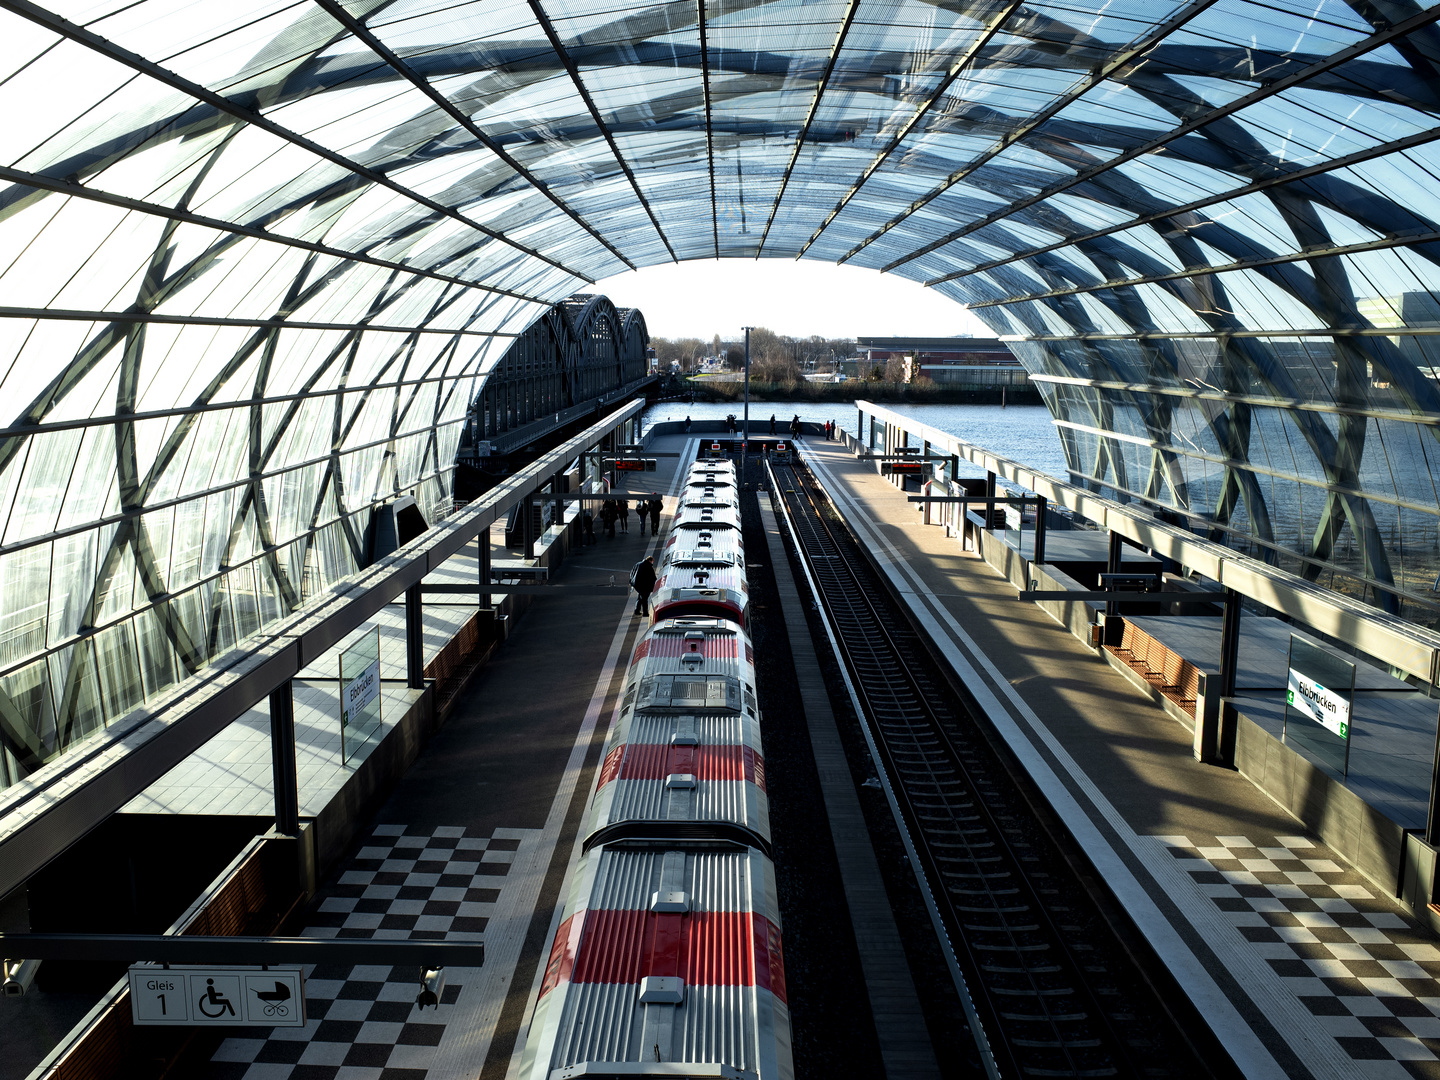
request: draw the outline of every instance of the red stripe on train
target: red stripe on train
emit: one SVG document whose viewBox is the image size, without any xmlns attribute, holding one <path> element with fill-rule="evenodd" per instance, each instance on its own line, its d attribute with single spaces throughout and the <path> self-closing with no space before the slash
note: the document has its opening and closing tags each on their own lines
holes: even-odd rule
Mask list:
<svg viewBox="0 0 1440 1080">
<path fill-rule="evenodd" d="M 596 790 L 615 780 L 659 780 L 676 773 L 694 775 L 700 781 L 747 781 L 766 791 L 765 766 L 763 757 L 746 745 L 676 746 L 661 744 L 622 744 L 613 748 L 605 758 Z"/>
<path fill-rule="evenodd" d="M 575 915 L 561 924 L 554 941 L 541 990 L 541 998 L 561 982 L 633 984 L 648 976 L 679 976 L 689 986 L 755 986 L 788 1003 L 783 960 L 783 944 L 780 929 L 763 916 L 748 912 L 653 913 L 645 910 L 600 910 L 585 912 L 577 935 Z"/>
<path fill-rule="evenodd" d="M 635 660 L 646 654 L 658 658 L 676 658 L 688 653 L 698 652 L 707 659 L 736 659 L 738 654 L 736 637 L 733 633 L 706 635 L 703 641 L 687 640 L 675 633 L 655 634 L 640 645 L 647 650 L 643 655 L 637 646 Z"/>
</svg>

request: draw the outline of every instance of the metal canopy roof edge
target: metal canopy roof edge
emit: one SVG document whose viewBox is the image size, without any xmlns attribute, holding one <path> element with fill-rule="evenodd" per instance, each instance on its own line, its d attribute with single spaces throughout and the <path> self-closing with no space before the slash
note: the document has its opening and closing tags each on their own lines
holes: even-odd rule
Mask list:
<svg viewBox="0 0 1440 1080">
<path fill-rule="evenodd" d="M 72 760 L 68 755 L 0 793 L 0 898 L 11 891 L 274 690 L 459 551 L 566 463 L 644 408 L 638 400 L 614 412 L 493 489 L 486 496 L 330 592 L 315 605 L 286 619 L 278 630 L 243 647 L 177 686 L 162 698 L 131 713 L 137 722 L 116 724 L 82 746 Z"/>
</svg>

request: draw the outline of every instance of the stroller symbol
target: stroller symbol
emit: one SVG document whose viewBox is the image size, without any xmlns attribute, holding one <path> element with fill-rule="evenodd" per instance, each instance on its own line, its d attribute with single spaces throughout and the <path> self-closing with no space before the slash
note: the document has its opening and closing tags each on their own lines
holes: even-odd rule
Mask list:
<svg viewBox="0 0 1440 1080">
<path fill-rule="evenodd" d="M 272 991 L 265 991 L 255 990 L 257 998 L 264 1003 L 263 1012 L 264 1016 L 288 1015 L 289 1007 L 286 1003 L 291 997 L 291 992 L 289 987 L 286 983 L 276 980 Z"/>
<path fill-rule="evenodd" d="M 203 1015 L 209 1018 L 219 1018 L 228 1012 L 231 1017 L 236 1015 L 232 1003 L 214 988 L 214 978 L 207 978 L 206 982 L 207 986 L 206 993 L 197 1002 L 198 1008 Z M 216 1006 L 216 1012 L 211 1012 L 207 1006 Z"/>
</svg>

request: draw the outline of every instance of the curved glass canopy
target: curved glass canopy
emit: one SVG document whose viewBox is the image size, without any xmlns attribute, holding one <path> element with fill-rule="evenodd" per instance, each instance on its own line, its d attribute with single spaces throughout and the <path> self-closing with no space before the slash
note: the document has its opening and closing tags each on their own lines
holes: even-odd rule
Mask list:
<svg viewBox="0 0 1440 1080">
<path fill-rule="evenodd" d="M 44 747 L 104 723 L 354 567 L 353 514 L 398 491 L 414 492 L 431 518 L 445 511 L 459 430 L 490 363 L 553 303 L 623 269 L 684 258 L 808 257 L 872 267 L 922 282 L 970 306 L 1012 345 L 1044 390 L 1077 481 L 1173 509 L 1196 527 L 1412 617 L 1433 618 L 1440 497 L 1431 467 L 1440 415 L 1439 9 L 1400 0 L 678 0 L 668 3 L 567 0 L 81 0 L 46 5 L 0 0 L 0 128 L 0 402 L 0 729 Z"/>
</svg>

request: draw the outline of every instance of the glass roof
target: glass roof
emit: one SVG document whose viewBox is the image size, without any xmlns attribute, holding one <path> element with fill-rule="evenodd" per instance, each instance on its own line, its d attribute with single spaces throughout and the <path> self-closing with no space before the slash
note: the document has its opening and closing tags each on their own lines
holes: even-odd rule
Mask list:
<svg viewBox="0 0 1440 1080">
<path fill-rule="evenodd" d="M 124 652 L 155 669 L 188 670 L 352 566 L 358 509 L 399 490 L 415 491 L 428 515 L 444 513 L 464 411 L 507 342 L 564 297 L 628 268 L 682 259 L 805 257 L 860 265 L 911 278 L 968 305 L 1013 346 L 1047 396 L 1075 479 L 1187 513 L 1314 578 L 1336 575 L 1392 609 L 1433 594 L 1440 508 L 1428 462 L 1440 417 L 1440 225 L 1431 216 L 1440 164 L 1440 6 L 1373 0 L 681 0 L 659 3 L 571 0 L 82 0 L 45 4 L 0 0 L 0 114 L 7 153 L 0 174 L 0 560 L 0 721 L 41 708 L 82 727 L 152 689 L 103 683 L 84 707 L 74 664 L 102 673 Z"/>
</svg>

